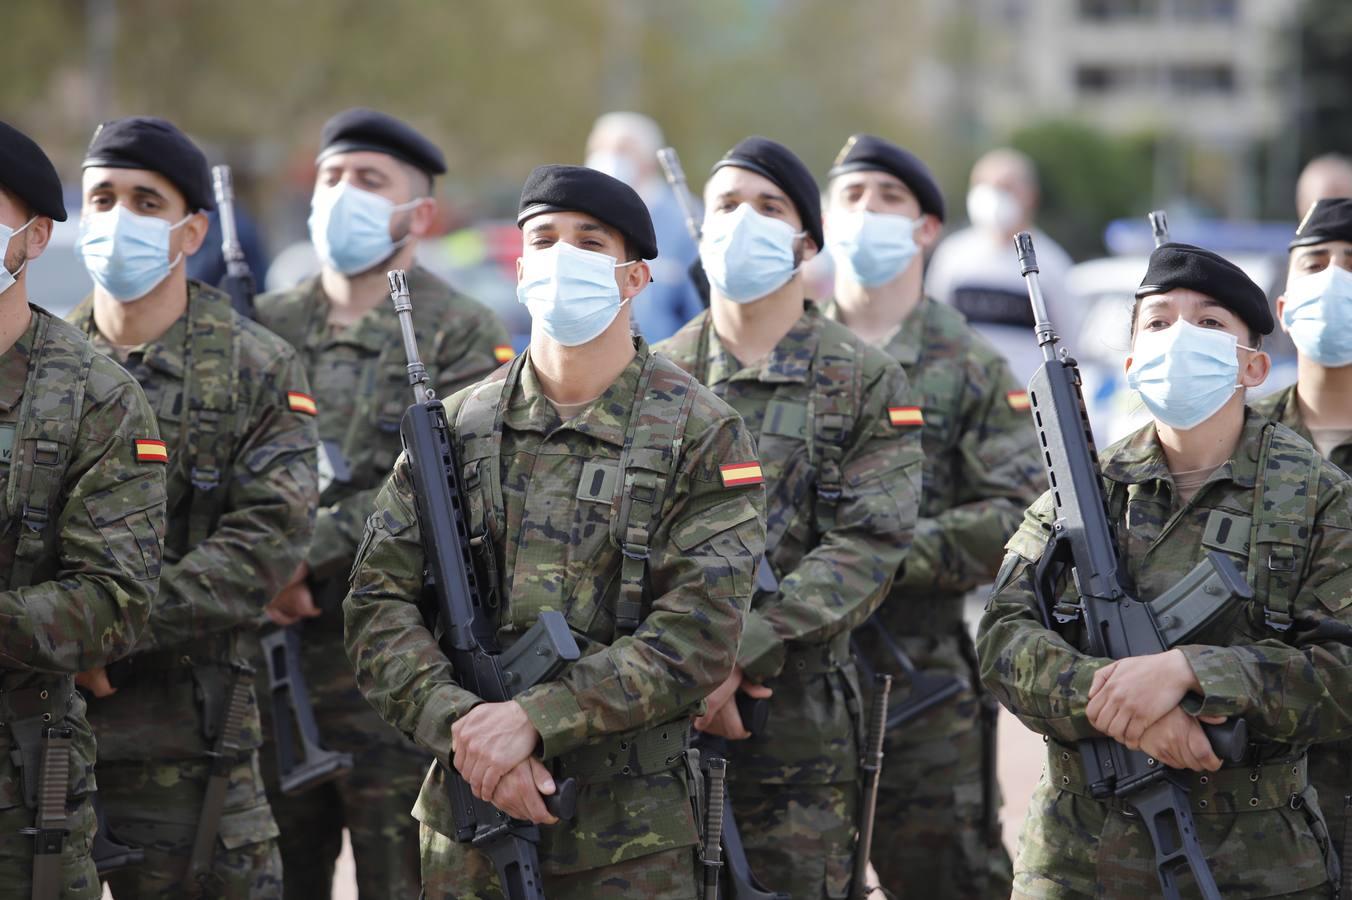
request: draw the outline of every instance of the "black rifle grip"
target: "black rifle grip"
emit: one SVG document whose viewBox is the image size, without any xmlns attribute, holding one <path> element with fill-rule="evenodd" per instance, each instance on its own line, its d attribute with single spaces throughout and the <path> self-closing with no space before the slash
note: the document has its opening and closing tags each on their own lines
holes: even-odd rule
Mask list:
<svg viewBox="0 0 1352 900">
<path fill-rule="evenodd" d="M 745 729 L 753 735 L 763 732 L 768 723 L 769 705 L 767 698 L 756 698 L 739 690 L 735 696 L 736 707 Z"/>
<path fill-rule="evenodd" d="M 1213 751 L 1223 762 L 1234 764 L 1242 762 L 1245 756 L 1249 741 L 1247 722 L 1241 718 L 1234 718 L 1220 724 L 1212 724 L 1202 723 L 1203 730 L 1211 744 Z"/>
<path fill-rule="evenodd" d="M 575 817 L 578 797 L 578 785 L 576 779 L 568 778 L 560 782 L 556 781 L 555 793 L 548 795 L 544 795 L 544 804 L 549 813 L 562 821 L 570 821 Z"/>
</svg>

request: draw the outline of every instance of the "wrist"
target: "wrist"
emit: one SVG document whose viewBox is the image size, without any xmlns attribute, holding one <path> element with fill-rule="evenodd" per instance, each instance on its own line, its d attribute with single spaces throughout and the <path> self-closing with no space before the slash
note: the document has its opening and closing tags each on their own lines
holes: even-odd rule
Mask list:
<svg viewBox="0 0 1352 900">
<path fill-rule="evenodd" d="M 1174 648 L 1167 652 L 1173 656 L 1179 683 L 1185 692 L 1202 693 L 1202 687 L 1192 666 L 1186 655 L 1180 648 Z"/>
</svg>

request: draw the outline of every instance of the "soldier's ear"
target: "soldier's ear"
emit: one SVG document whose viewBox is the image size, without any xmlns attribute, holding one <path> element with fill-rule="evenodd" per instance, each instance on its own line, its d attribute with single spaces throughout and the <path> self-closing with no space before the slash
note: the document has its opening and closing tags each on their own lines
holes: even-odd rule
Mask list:
<svg viewBox="0 0 1352 900">
<path fill-rule="evenodd" d="M 1283 318 L 1283 312 L 1285 304 L 1285 298 L 1284 293 L 1277 298 L 1275 307 L 1277 323 L 1285 333 L 1288 329 Z"/>
<path fill-rule="evenodd" d="M 182 227 L 183 237 L 182 251 L 185 256 L 192 256 L 200 249 L 206 238 L 209 227 L 209 218 L 205 212 L 198 210 L 192 214 Z"/>
</svg>

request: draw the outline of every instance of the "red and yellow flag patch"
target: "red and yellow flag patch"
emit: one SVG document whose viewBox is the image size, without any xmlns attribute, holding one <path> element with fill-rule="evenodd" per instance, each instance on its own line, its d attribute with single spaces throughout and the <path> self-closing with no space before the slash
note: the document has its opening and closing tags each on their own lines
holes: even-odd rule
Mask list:
<svg viewBox="0 0 1352 900">
<path fill-rule="evenodd" d="M 730 487 L 754 485 L 763 483 L 763 475 L 761 465 L 755 462 L 747 462 L 719 466 L 723 487 Z"/>
<path fill-rule="evenodd" d="M 924 422 L 922 409 L 918 406 L 908 406 L 904 407 L 888 407 L 889 422 L 894 427 L 922 426 Z"/>
<path fill-rule="evenodd" d="M 136 461 L 143 463 L 156 463 L 167 464 L 169 457 L 167 447 L 164 441 L 153 439 L 146 439 L 136 438 L 134 442 L 134 452 Z"/>
<path fill-rule="evenodd" d="M 1031 405 L 1030 399 L 1026 391 L 1008 391 L 1006 397 L 1008 405 L 1013 409 L 1019 411 L 1026 411 L 1030 409 Z"/>
<path fill-rule="evenodd" d="M 313 397 L 305 393 L 294 391 L 287 391 L 287 398 L 288 406 L 291 411 L 311 416 L 317 416 L 317 404 Z"/>
<path fill-rule="evenodd" d="M 493 353 L 496 361 L 500 364 L 506 363 L 512 360 L 516 353 L 511 345 L 499 345 L 494 347 Z"/>
</svg>

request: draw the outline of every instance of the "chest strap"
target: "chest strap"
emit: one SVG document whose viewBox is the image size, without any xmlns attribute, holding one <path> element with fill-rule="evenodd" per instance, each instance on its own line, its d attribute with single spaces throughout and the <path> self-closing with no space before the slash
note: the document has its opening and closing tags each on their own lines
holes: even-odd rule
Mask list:
<svg viewBox="0 0 1352 900">
<path fill-rule="evenodd" d="M 185 356 L 184 395 L 187 406 L 184 429 L 179 441 L 183 469 L 192 488 L 189 504 L 186 550 L 191 550 L 210 536 L 224 510 L 226 490 L 223 483 L 229 471 L 237 438 L 239 358 L 235 316 L 226 296 L 194 284 L 190 289 Z"/>
<path fill-rule="evenodd" d="M 1255 492 L 1247 576 L 1257 598 L 1263 598 L 1264 624 L 1280 633 L 1287 631 L 1294 621 L 1294 604 L 1304 573 L 1317 510 L 1321 458 L 1310 448 L 1288 445 L 1285 441 L 1278 451 L 1293 456 L 1304 463 L 1303 480 L 1294 483 L 1283 481 L 1276 485 L 1269 479 L 1273 468 L 1268 461 L 1278 429 L 1276 423 L 1269 423 L 1263 430 Z"/>
</svg>

